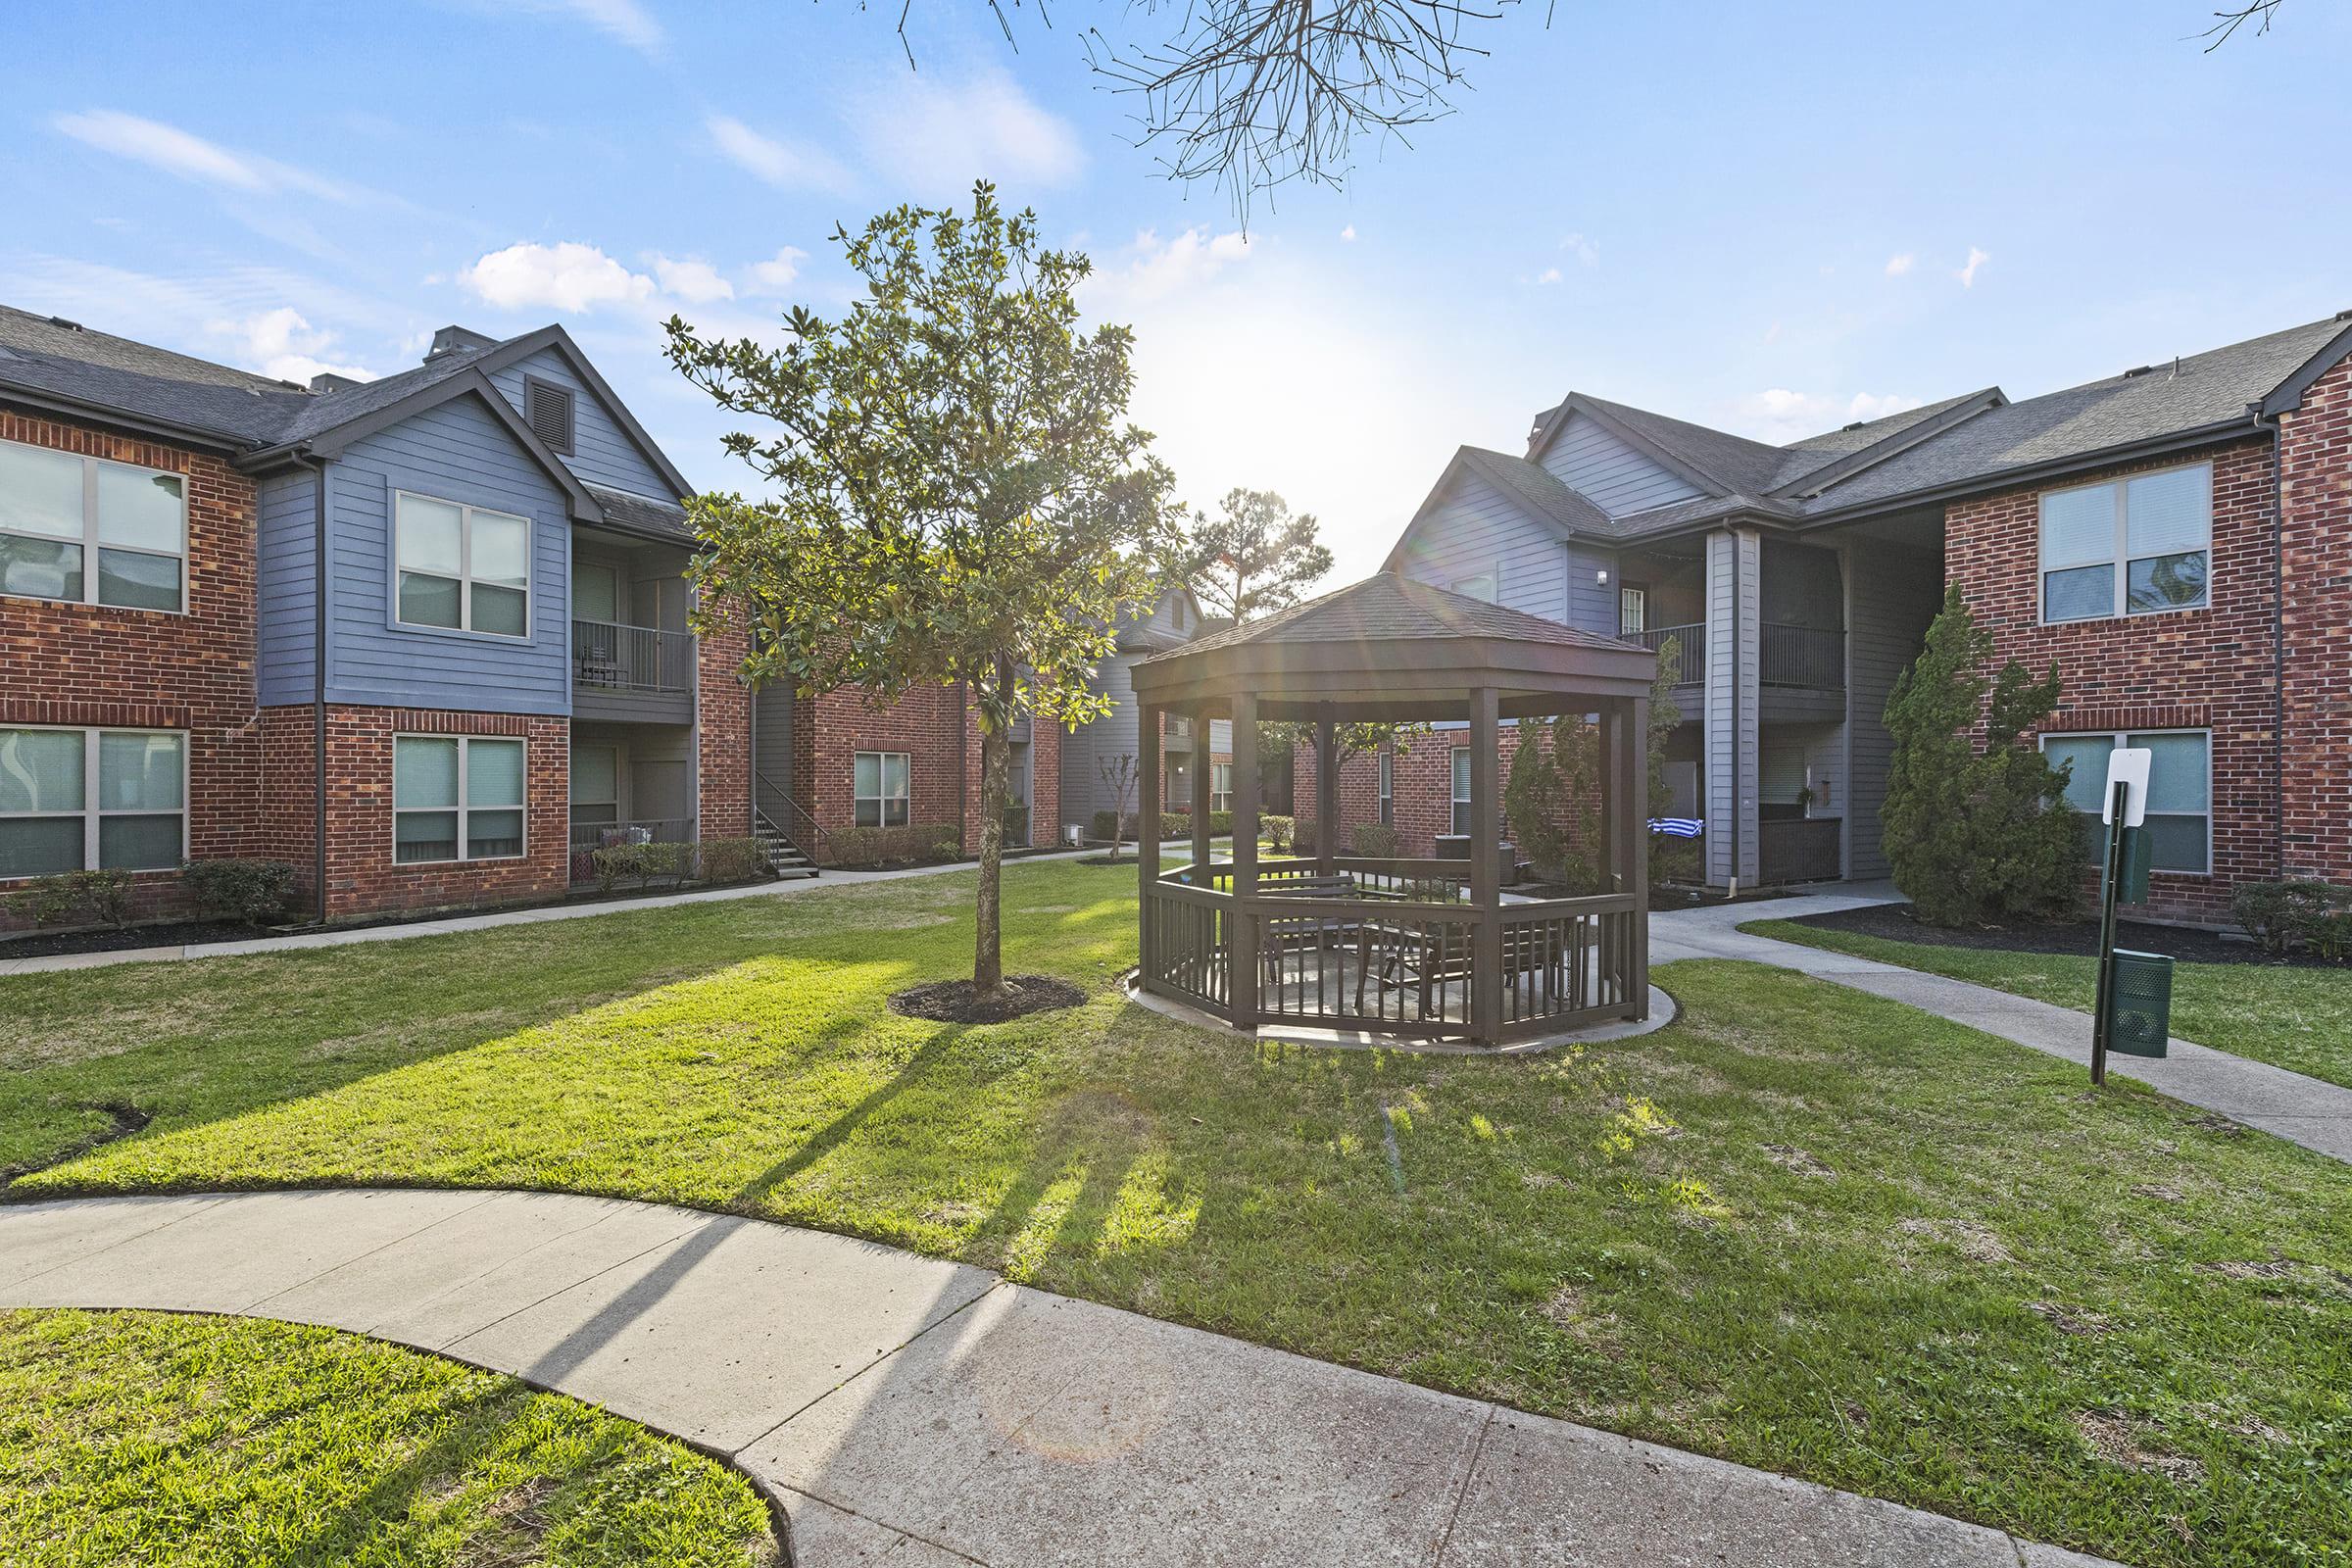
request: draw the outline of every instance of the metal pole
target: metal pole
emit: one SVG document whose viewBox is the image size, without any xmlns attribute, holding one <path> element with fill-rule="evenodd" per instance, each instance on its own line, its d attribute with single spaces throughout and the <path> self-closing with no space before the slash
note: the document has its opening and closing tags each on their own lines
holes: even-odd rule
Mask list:
<svg viewBox="0 0 2352 1568">
<path fill-rule="evenodd" d="M 2094 1029 L 2091 1056 L 2091 1080 L 2094 1086 L 2103 1086 L 2113 1022 L 2113 978 L 2118 904 L 2123 866 L 2123 851 L 2129 784 L 2119 778 L 2112 787 L 2108 835 L 2102 880 L 2102 912 L 2094 1012 Z"/>
</svg>

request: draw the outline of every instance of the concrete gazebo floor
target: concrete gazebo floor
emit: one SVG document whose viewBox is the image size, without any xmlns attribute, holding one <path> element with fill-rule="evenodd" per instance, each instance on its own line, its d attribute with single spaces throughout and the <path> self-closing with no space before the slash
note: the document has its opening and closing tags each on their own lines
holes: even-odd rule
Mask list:
<svg viewBox="0 0 2352 1568">
<path fill-rule="evenodd" d="M 1653 985 L 1648 988 L 1648 1016 L 1640 1020 L 1615 1020 L 1493 1046 L 1404 1036 L 1370 1030 L 1329 1028 L 1272 1019 L 1253 1030 L 1239 1029 L 1207 1011 L 1141 989 L 1138 971 L 1130 970 L 1121 980 L 1126 995 L 1134 1003 L 1160 1015 L 1237 1040 L 1323 1049 L 1395 1052 L 1419 1054 L 1493 1057 L 1540 1054 L 1577 1044 L 1602 1043 L 1644 1035 L 1672 1023 L 1679 1012 L 1672 995 Z"/>
</svg>

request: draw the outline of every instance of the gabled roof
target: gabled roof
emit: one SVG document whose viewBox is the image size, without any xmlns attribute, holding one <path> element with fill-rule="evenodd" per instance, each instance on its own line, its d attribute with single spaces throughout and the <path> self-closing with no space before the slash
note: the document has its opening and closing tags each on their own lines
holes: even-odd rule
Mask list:
<svg viewBox="0 0 2352 1568">
<path fill-rule="evenodd" d="M 1359 582 L 1250 622 L 1194 640 L 1181 649 L 1153 656 L 1147 663 L 1250 644 L 1298 643 L 1357 643 L 1447 637 L 1471 637 L 1509 642 L 1623 653 L 1627 643 L 1553 620 L 1457 594 L 1385 570 Z"/>
<path fill-rule="evenodd" d="M 0 305 L 0 387 L 40 406 L 110 418 L 132 427 L 233 451 L 265 443 L 314 396 L 304 388 L 100 332 L 67 320 Z"/>
<path fill-rule="evenodd" d="M 1616 525 L 1605 512 L 1550 472 L 1524 459 L 1483 448 L 1467 446 L 1459 447 L 1389 554 L 1383 569 L 1391 569 L 1428 515 L 1462 472 L 1473 472 L 1537 516 L 1558 528 L 1564 537 L 1607 538 Z"/>
</svg>

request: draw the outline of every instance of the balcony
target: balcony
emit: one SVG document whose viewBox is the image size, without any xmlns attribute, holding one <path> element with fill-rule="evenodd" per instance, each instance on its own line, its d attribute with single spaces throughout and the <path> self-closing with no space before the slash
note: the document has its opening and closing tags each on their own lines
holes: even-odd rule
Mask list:
<svg viewBox="0 0 2352 1568">
<path fill-rule="evenodd" d="M 694 716 L 697 664 L 696 640 L 691 633 L 575 618 L 571 623 L 573 718 L 690 724 Z"/>
<path fill-rule="evenodd" d="M 1654 628 L 1625 634 L 1624 638 L 1657 653 L 1670 638 L 1678 643 L 1680 655 L 1679 686 L 1696 686 L 1703 683 L 1705 672 L 1707 628 L 1704 622 Z"/>
<path fill-rule="evenodd" d="M 1761 627 L 1759 685 L 1826 691 L 1841 691 L 1844 686 L 1844 633 L 1839 630 L 1766 621 Z"/>
</svg>

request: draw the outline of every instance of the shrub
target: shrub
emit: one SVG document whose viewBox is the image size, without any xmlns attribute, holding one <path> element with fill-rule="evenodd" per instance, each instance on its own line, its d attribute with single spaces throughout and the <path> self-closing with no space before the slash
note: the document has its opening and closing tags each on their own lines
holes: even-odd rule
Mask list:
<svg viewBox="0 0 2352 1568">
<path fill-rule="evenodd" d="M 755 838 L 722 838 L 706 840 L 700 845 L 700 875 L 704 881 L 714 884 L 735 883 L 763 879 L 774 874 L 765 848 Z"/>
<path fill-rule="evenodd" d="M 661 878 L 673 888 L 682 884 L 695 867 L 697 845 L 669 842 L 653 842 L 637 847 L 641 853 L 645 883 Z"/>
<path fill-rule="evenodd" d="M 1598 892 L 1605 885 L 1601 861 L 1603 794 L 1599 760 L 1600 729 L 1579 713 L 1549 719 L 1521 719 L 1518 744 L 1504 792 L 1504 814 L 1516 843 L 1528 853 L 1539 873 L 1580 891 Z"/>
<path fill-rule="evenodd" d="M 847 867 L 889 867 L 955 858 L 961 853 L 959 828 L 955 823 L 940 823 L 880 828 L 860 827 L 836 831 L 830 836 L 833 863 Z"/>
<path fill-rule="evenodd" d="M 2330 961 L 2340 962 L 2352 956 L 2352 908 L 2339 908 L 2321 917 L 2314 925 L 2311 940 L 2312 951 L 2318 956 Z"/>
<path fill-rule="evenodd" d="M 1274 853 L 1287 853 L 1292 850 L 1296 836 L 1296 822 L 1290 815 L 1264 815 L 1260 820 L 1261 833 Z"/>
<path fill-rule="evenodd" d="M 35 879 L 9 897 L 10 909 L 41 926 L 74 919 L 97 923 L 120 929 L 129 924 L 132 889 L 131 873 L 121 868 L 67 872 Z"/>
<path fill-rule="evenodd" d="M 2346 941 L 2340 927 L 2352 921 L 2352 891 L 2310 880 L 2239 883 L 2232 893 L 2232 914 L 2268 953 L 2282 956 L 2301 947 L 2319 949 L 2324 940 L 2340 946 Z"/>
<path fill-rule="evenodd" d="M 1160 818 L 1162 840 L 1184 837 L 1190 833 L 1191 820 L 1188 812 L 1162 811 Z M 1090 826 L 1095 839 L 1106 841 L 1112 838 L 1113 815 L 1105 809 L 1094 813 Z M 1127 840 L 1139 840 L 1140 812 L 1130 811 L 1122 818 L 1123 830 L 1119 836 Z M 1212 830 L 1215 819 L 1212 815 Z"/>
<path fill-rule="evenodd" d="M 1295 852 L 1301 855 L 1317 854 L 1320 834 L 1320 825 L 1312 816 L 1298 816 L 1293 819 L 1292 845 Z"/>
<path fill-rule="evenodd" d="M 608 846 L 594 851 L 591 857 L 596 872 L 600 892 L 610 894 L 623 878 L 633 879 L 638 889 L 645 887 L 650 874 L 649 859 L 645 852 L 651 847 L 645 844 L 626 843 Z"/>
<path fill-rule="evenodd" d="M 282 915 L 290 901 L 297 869 L 289 862 L 266 859 L 227 858 L 193 861 L 184 868 L 183 881 L 199 910 L 210 917 L 259 925 Z"/>
<path fill-rule="evenodd" d="M 1089 837 L 1099 841 L 1109 841 L 1116 837 L 1123 838 L 1121 815 L 1110 808 L 1095 810 L 1090 820 Z M 1127 820 L 1132 820 L 1132 813 L 1128 813 Z"/>
<path fill-rule="evenodd" d="M 1952 925 L 2045 915 L 2067 908 L 2079 895 L 2084 842 L 2078 815 L 2064 801 L 2067 776 L 2024 737 L 2055 710 L 2061 688 L 2055 662 L 2038 680 L 2014 659 L 1986 677 L 1994 640 L 1979 626 L 1955 583 L 1927 634 L 1924 652 L 1898 679 L 1884 713 L 1892 744 L 1883 821 L 1884 845 L 1898 886 L 1930 924 Z M 1982 752 L 1972 743 L 1971 733 L 1981 723 L 1985 735 Z"/>
<path fill-rule="evenodd" d="M 1401 834 L 1393 825 L 1380 823 L 1359 824 L 1353 831 L 1353 849 L 1357 856 L 1370 858 L 1401 858 L 1402 841 Z"/>
</svg>

